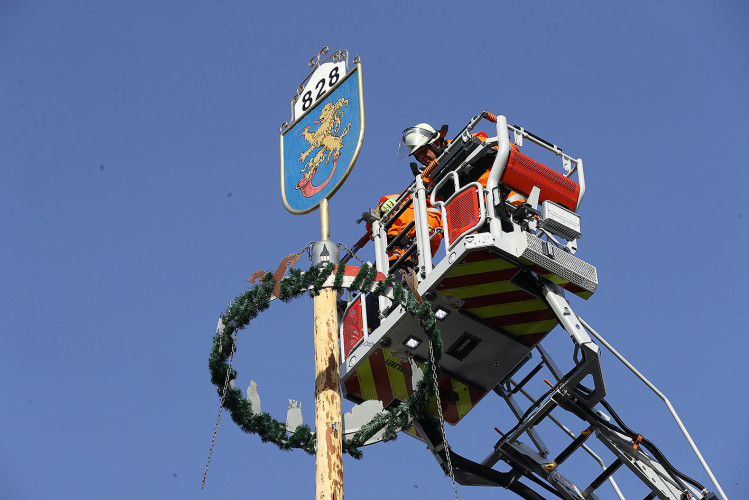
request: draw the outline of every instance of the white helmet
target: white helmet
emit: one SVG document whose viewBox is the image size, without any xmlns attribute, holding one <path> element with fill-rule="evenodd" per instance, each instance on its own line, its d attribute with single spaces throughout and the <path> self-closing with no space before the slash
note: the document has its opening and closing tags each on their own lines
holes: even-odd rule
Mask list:
<svg viewBox="0 0 749 500">
<path fill-rule="evenodd" d="M 435 142 L 441 135 L 432 126 L 426 123 L 422 123 L 404 130 L 398 147 L 397 156 L 401 159 L 413 154 L 415 151 L 423 146 Z"/>
</svg>

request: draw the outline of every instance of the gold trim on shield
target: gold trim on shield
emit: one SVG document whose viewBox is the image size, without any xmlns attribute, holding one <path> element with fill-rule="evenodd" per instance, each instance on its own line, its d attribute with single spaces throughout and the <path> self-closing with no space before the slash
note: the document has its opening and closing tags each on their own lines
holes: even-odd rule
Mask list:
<svg viewBox="0 0 749 500">
<path fill-rule="evenodd" d="M 357 75 L 359 96 L 360 130 L 359 136 L 356 147 L 349 165 L 341 178 L 333 189 L 324 199 L 330 199 L 345 182 L 358 158 L 362 146 L 365 126 L 365 122 L 361 64 L 356 57 L 356 66 L 339 82 L 327 92 L 333 92 L 357 70 Z M 297 210 L 290 207 L 286 198 L 285 186 L 284 163 L 284 135 L 293 125 L 310 112 L 316 108 L 318 104 L 324 101 L 326 96 L 323 96 L 308 110 L 284 129 L 280 135 L 281 169 L 281 191 L 283 204 L 288 211 L 296 215 L 300 215 L 312 212 L 318 208 L 320 202 L 305 210 Z"/>
</svg>

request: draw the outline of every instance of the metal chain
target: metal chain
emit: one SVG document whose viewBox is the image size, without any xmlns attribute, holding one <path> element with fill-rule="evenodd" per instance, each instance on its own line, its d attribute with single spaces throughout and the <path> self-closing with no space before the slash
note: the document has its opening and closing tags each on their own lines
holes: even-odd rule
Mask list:
<svg viewBox="0 0 749 500">
<path fill-rule="evenodd" d="M 432 368 L 432 377 L 434 382 L 435 392 L 435 397 L 439 416 L 440 426 L 443 441 L 443 445 L 445 449 L 448 472 L 451 479 L 455 495 L 455 498 L 459 500 L 459 495 L 456 484 L 450 454 L 450 449 L 448 445 L 445 431 L 443 414 L 439 391 L 436 366 L 433 349 L 433 343 L 430 338 L 429 345 L 429 351 Z"/>
<path fill-rule="evenodd" d="M 214 429 L 212 438 L 201 484 L 201 489 L 204 488 L 213 451 L 222 414 L 223 407 L 225 400 L 230 380 L 230 374 L 233 361 L 233 357 L 236 351 L 236 346 L 238 330 L 235 330 L 232 340 L 232 348 L 227 370 L 224 386 L 216 422 Z M 219 341 L 221 346 L 221 341 L 222 335 L 219 335 Z"/>
<path fill-rule="evenodd" d="M 345 251 L 347 253 L 360 262 L 362 265 L 366 263 L 359 257 L 353 251 L 349 249 L 345 243 L 338 243 L 339 248 L 341 248 L 342 247 Z"/>
<path fill-rule="evenodd" d="M 213 433 L 208 455 L 201 484 L 201 489 L 204 488 L 211 459 L 222 415 L 223 407 L 230 380 L 230 374 L 234 355 L 236 351 L 236 346 L 238 330 L 235 330 L 232 340 L 232 348 L 228 366 L 217 418 Z M 300 255 L 306 251 L 311 262 L 312 259 L 311 250 L 315 242 L 311 241 L 299 252 Z M 219 335 L 219 352 L 223 350 L 222 341 L 223 335 Z"/>
<path fill-rule="evenodd" d="M 311 250 L 314 245 L 317 242 L 313 241 L 311 241 L 299 252 L 299 256 L 300 255 L 306 252 L 308 255 L 310 261 L 312 261 L 312 257 Z"/>
</svg>

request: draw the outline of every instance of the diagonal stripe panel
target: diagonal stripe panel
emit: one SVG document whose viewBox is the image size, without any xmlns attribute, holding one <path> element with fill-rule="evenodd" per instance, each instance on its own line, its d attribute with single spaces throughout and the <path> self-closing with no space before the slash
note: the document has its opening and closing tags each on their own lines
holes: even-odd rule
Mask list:
<svg viewBox="0 0 749 500">
<path fill-rule="evenodd" d="M 461 262 L 463 264 L 482 261 L 487 261 L 496 260 L 498 257 L 487 249 L 476 251 L 470 253 L 463 258 Z"/>
<path fill-rule="evenodd" d="M 495 257 L 493 260 L 481 261 L 467 263 L 463 262 L 452 269 L 449 273 L 447 277 L 450 278 L 472 274 L 516 268 L 515 265 L 507 261 Z"/>
<path fill-rule="evenodd" d="M 359 384 L 361 391 L 361 397 L 365 400 L 377 400 L 378 398 L 377 391 L 375 386 L 374 377 L 369 360 L 364 360 L 356 371 L 356 375 L 358 378 Z"/>
<path fill-rule="evenodd" d="M 388 352 L 380 349 L 375 349 L 366 360 L 359 365 L 356 372 L 343 381 L 346 397 L 352 400 L 380 400 L 385 407 L 392 403 L 394 399 L 405 400 L 413 391 L 411 380 L 411 367 Z M 443 414 L 446 422 L 455 425 L 484 397 L 486 393 L 472 386 L 458 381 L 447 375 L 442 375 L 438 380 L 440 399 L 443 409 Z M 434 416 L 438 416 L 436 399 L 432 398 L 428 407 Z M 424 370 L 423 364 L 416 362 L 419 369 Z"/>
<path fill-rule="evenodd" d="M 388 368 L 385 363 L 385 359 L 381 349 L 376 349 L 369 356 L 368 361 L 370 364 L 377 396 L 375 399 L 382 401 L 384 406 L 387 406 L 393 399 L 393 392 L 391 388 L 388 373 Z"/>
<path fill-rule="evenodd" d="M 546 305 L 543 301 L 534 298 L 533 300 L 521 301 L 515 302 L 499 303 L 482 307 L 466 309 L 476 316 L 483 318 L 495 317 L 534 311 L 548 310 Z"/>
<path fill-rule="evenodd" d="M 516 286 L 508 282 L 500 282 L 498 283 L 494 283 L 450 289 L 443 288 L 440 283 L 436 288 L 443 293 L 449 293 L 461 299 L 465 300 L 469 297 L 476 297 L 505 292 L 514 292 L 518 290 Z"/>
<path fill-rule="evenodd" d="M 588 291 L 581 287 L 559 276 L 544 269 L 539 266 L 534 266 L 538 268 L 537 273 L 547 279 L 567 290 L 587 300 L 592 294 L 592 292 Z"/>
<path fill-rule="evenodd" d="M 518 272 L 518 268 L 514 266 L 510 267 L 512 268 L 490 271 L 479 271 L 473 274 L 469 274 L 453 277 L 448 277 L 441 282 L 440 286 L 445 289 L 449 289 L 508 281 Z"/>
<path fill-rule="evenodd" d="M 525 291 L 517 289 L 515 291 L 511 291 L 485 295 L 474 297 L 467 297 L 463 298 L 464 302 L 463 309 L 474 309 L 498 304 L 531 300 L 535 299 L 536 297 Z"/>
<path fill-rule="evenodd" d="M 537 342 L 557 325 L 557 320 L 543 300 L 519 288 L 509 281 L 519 272 L 518 266 L 487 250 L 482 250 L 467 254 L 461 262 L 454 267 L 443 281 L 435 287 L 444 295 L 448 294 L 464 301 L 461 310 L 494 325 L 502 328 L 505 332 L 521 337 L 524 342 Z M 529 262 L 537 273 L 546 275 L 557 282 L 564 281 L 560 286 L 564 286 L 569 283 L 549 271 Z"/>
<path fill-rule="evenodd" d="M 407 399 L 409 394 L 406 383 L 406 379 L 405 368 L 400 360 L 390 355 L 389 351 L 385 351 L 384 356 L 385 364 L 387 368 L 388 377 L 392 393 L 397 398 L 401 400 Z"/>
<path fill-rule="evenodd" d="M 347 378 L 343 383 L 345 390 L 346 395 L 352 395 L 356 398 L 361 399 L 365 399 L 362 395 L 361 388 L 359 384 L 359 377 L 355 375 Z"/>
<path fill-rule="evenodd" d="M 456 404 L 459 396 L 453 389 L 453 379 L 444 375 L 438 379 L 439 395 L 443 413 L 444 420 L 454 425 L 458 422 L 460 418 L 458 414 L 457 406 Z"/>
</svg>

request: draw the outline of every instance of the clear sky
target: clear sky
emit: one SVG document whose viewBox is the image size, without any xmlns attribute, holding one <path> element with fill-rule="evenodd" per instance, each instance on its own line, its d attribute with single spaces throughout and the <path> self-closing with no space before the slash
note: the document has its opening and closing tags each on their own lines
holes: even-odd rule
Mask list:
<svg viewBox="0 0 749 500">
<path fill-rule="evenodd" d="M 745 466 L 748 400 L 745 376 L 747 350 L 747 145 L 749 106 L 749 9 L 744 2 L 715 1 L 593 2 L 206 2 L 0 1 L 0 373 L 0 499 L 251 498 L 312 498 L 314 490 L 314 458 L 299 452 L 286 453 L 238 430 L 227 416 L 222 420 L 205 490 L 199 488 L 219 403 L 206 366 L 217 318 L 255 269 L 274 270 L 280 259 L 319 237 L 318 215 L 294 216 L 284 210 L 279 193 L 279 125 L 290 118 L 290 100 L 307 71 L 307 61 L 325 45 L 362 57 L 366 130 L 360 158 L 348 181 L 331 202 L 332 238 L 351 245 L 364 231 L 353 221 L 383 195 L 400 191 L 409 180 L 408 166 L 395 155 L 401 129 L 424 120 L 457 131 L 483 109 L 504 116 L 584 159 L 589 190 L 581 209 L 583 234 L 578 255 L 598 268 L 600 287 L 590 301 L 574 300 L 571 305 L 669 396 L 730 498 L 749 498 Z M 275 305 L 240 335 L 236 362 L 241 388 L 256 380 L 264 410 L 283 420 L 288 398 L 301 399 L 306 423 L 312 423 L 312 301 Z M 405 437 L 367 448 L 363 461 L 344 460 L 346 498 L 451 498 L 452 487 L 422 443 Z M 662 404 L 609 355 L 604 355 L 610 401 L 632 428 L 654 441 L 678 468 L 706 484 L 710 482 Z M 458 453 L 482 460 L 498 437 L 492 427 L 509 428 L 507 416 L 487 400 L 447 435 Z M 462 499 L 514 498 L 504 490 L 460 486 Z M 558 356 L 569 360 L 572 349 L 564 331 L 554 330 L 548 342 Z M 569 469 L 570 478 L 596 476 L 596 465 Z"/>
</svg>

